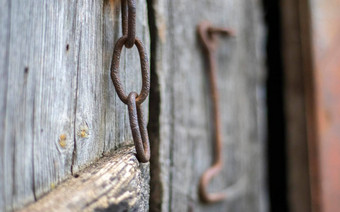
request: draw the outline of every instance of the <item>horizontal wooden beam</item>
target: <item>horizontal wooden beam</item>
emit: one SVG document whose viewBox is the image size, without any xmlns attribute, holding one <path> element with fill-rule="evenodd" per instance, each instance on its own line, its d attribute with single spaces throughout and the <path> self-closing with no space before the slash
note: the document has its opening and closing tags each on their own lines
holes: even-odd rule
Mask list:
<svg viewBox="0 0 340 212">
<path fill-rule="evenodd" d="M 124 147 L 113 154 L 105 156 L 97 162 L 92 164 L 88 167 L 71 178 L 68 179 L 59 185 L 49 193 L 34 203 L 19 211 L 29 211 L 86 211 L 148 211 L 149 205 L 149 163 L 145 164 L 140 164 L 136 158 L 134 147 Z"/>
</svg>

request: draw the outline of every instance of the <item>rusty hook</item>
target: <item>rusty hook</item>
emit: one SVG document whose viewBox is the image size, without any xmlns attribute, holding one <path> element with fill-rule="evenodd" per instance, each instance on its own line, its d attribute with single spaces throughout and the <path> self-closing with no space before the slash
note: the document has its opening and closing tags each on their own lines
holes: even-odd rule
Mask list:
<svg viewBox="0 0 340 212">
<path fill-rule="evenodd" d="M 208 203 L 212 203 L 224 200 L 226 197 L 225 193 L 207 193 L 207 187 L 211 179 L 221 171 L 222 167 L 222 142 L 221 125 L 219 105 L 219 94 L 217 86 L 217 82 L 216 69 L 217 65 L 216 63 L 215 54 L 217 47 L 217 35 L 233 36 L 234 34 L 230 29 L 224 28 L 214 27 L 208 22 L 203 22 L 198 25 L 198 33 L 201 40 L 203 44 L 204 49 L 208 57 L 209 70 L 209 74 L 211 95 L 213 107 L 213 114 L 215 129 L 215 147 L 214 145 L 215 153 L 214 162 L 212 166 L 205 171 L 201 177 L 199 185 L 199 192 L 201 200 Z"/>
</svg>

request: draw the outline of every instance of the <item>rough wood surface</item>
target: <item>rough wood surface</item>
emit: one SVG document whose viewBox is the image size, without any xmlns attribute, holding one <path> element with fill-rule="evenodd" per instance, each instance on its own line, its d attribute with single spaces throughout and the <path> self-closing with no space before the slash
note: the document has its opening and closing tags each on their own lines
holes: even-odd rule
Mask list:
<svg viewBox="0 0 340 212">
<path fill-rule="evenodd" d="M 92 1 L 88 0 L 44 1 L 22 1 L 0 0 L 0 162 L 0 211 L 12 210 L 38 198 L 68 176 L 100 157 L 104 153 L 130 142 L 131 138 L 126 107 L 117 97 L 109 75 L 114 42 L 121 36 L 120 1 L 116 0 Z M 140 64 L 136 47 L 131 50 L 123 51 L 121 62 L 121 79 L 125 84 L 127 92 L 133 90 L 139 91 L 141 84 Z M 142 1 L 137 1 L 137 34 L 148 48 L 149 44 L 146 3 Z M 147 103 L 143 105 L 147 110 Z"/>
<path fill-rule="evenodd" d="M 231 211 L 235 212 L 248 211 L 267 211 L 264 161 L 265 157 L 264 148 L 265 139 L 264 134 L 265 125 L 264 114 L 264 69 L 263 64 L 264 46 L 263 25 L 261 9 L 261 1 L 255 0 L 228 1 L 220 0 L 183 1 L 179 0 L 153 0 L 150 4 L 155 21 L 151 27 L 152 47 L 154 57 L 152 63 L 154 82 L 150 104 L 159 114 L 159 118 L 152 117 L 154 113 L 150 113 L 151 124 L 150 129 L 157 129 L 158 133 L 152 132 L 151 190 L 150 211 Z M 212 164 L 212 132 L 211 107 L 205 62 L 196 33 L 196 27 L 202 20 L 207 20 L 216 25 L 233 28 L 237 34 L 235 38 L 220 39 L 218 57 L 218 86 L 221 94 L 220 101 L 223 129 L 223 152 L 224 168 L 220 175 L 216 177 L 210 185 L 210 191 L 217 191 L 226 190 L 229 198 L 223 202 L 207 205 L 200 202 L 198 198 L 198 184 L 200 176 Z M 160 99 L 160 106 L 153 105 L 156 99 Z M 158 121 L 158 128 L 153 122 Z"/>
<path fill-rule="evenodd" d="M 72 177 L 64 182 L 51 192 L 35 203 L 19 211 L 24 212 L 34 211 L 36 212 L 55 211 L 71 212 L 76 211 L 94 211 L 98 212 L 107 211 L 113 211 L 117 212 L 128 211 L 148 211 L 149 185 L 149 163 L 145 164 L 140 164 L 136 158 L 134 147 L 128 147 L 120 150 L 113 155 L 102 158 L 97 162 L 84 170 L 78 173 L 77 177 Z"/>
</svg>

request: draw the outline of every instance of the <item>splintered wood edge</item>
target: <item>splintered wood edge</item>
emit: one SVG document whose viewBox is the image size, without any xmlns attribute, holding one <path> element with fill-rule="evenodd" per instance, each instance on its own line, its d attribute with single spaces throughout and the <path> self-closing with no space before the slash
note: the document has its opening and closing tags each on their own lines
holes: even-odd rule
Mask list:
<svg viewBox="0 0 340 212">
<path fill-rule="evenodd" d="M 68 179 L 59 185 L 54 189 L 36 202 L 31 204 L 20 210 L 21 212 L 28 211 L 94 211 L 148 211 L 149 193 L 149 163 L 143 164 L 139 163 L 135 155 L 135 148 L 131 147 L 125 147 L 119 150 L 112 155 L 105 156 L 76 175 Z"/>
</svg>

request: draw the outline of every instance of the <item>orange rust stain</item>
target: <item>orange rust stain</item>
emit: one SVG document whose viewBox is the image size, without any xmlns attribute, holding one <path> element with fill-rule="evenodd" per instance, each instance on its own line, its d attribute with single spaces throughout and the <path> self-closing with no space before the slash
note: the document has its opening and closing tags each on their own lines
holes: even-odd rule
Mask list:
<svg viewBox="0 0 340 212">
<path fill-rule="evenodd" d="M 81 130 L 80 135 L 83 139 L 84 138 L 87 137 L 87 134 L 85 130 Z"/>
<path fill-rule="evenodd" d="M 112 10 L 114 10 L 116 5 L 118 5 L 119 3 L 119 6 L 121 1 L 119 0 L 109 0 L 110 2 L 109 3 Z"/>
<path fill-rule="evenodd" d="M 116 6 L 119 6 L 121 1 L 119 0 L 105 0 L 104 3 L 104 7 L 110 7 L 110 10 L 113 11 L 114 11 Z"/>
<path fill-rule="evenodd" d="M 65 134 L 61 134 L 59 137 L 59 144 L 62 148 L 66 148 L 67 142 L 66 143 L 66 138 L 67 138 Z"/>
</svg>

